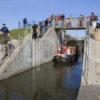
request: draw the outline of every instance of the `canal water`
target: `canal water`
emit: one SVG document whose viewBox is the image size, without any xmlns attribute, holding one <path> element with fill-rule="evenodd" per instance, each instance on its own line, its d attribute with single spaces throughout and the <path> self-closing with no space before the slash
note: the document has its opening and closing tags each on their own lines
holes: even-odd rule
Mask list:
<svg viewBox="0 0 100 100">
<path fill-rule="evenodd" d="M 45 64 L 29 70 L 18 75 L 16 75 L 7 79 L 0 81 L 0 100 L 77 100 L 77 96 L 80 86 L 81 79 L 82 65 L 82 61 L 80 59 L 73 65 L 69 65 L 58 63 L 54 64 L 56 63 L 50 62 Z"/>
</svg>

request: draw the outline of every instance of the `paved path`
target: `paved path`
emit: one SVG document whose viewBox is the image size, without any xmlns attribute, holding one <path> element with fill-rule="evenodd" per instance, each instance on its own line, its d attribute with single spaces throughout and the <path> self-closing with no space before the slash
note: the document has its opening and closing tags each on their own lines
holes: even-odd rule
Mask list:
<svg viewBox="0 0 100 100">
<path fill-rule="evenodd" d="M 100 86 L 81 86 L 80 91 L 79 89 L 79 94 L 77 100 L 100 100 Z"/>
</svg>

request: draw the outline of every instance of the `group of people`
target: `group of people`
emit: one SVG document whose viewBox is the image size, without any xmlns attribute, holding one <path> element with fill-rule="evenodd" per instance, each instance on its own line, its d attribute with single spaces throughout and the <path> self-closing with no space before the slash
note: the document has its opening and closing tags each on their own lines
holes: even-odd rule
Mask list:
<svg viewBox="0 0 100 100">
<path fill-rule="evenodd" d="M 66 18 L 65 19 L 65 15 L 63 13 L 61 14 L 53 15 L 49 16 L 46 20 L 37 22 L 32 25 L 33 33 L 32 38 L 37 39 L 37 37 L 42 37 L 43 36 L 43 32 L 44 34 L 48 29 L 48 28 L 52 27 L 56 27 L 61 28 L 61 27 L 68 28 L 75 28 L 73 27 L 80 28 L 84 28 L 85 26 L 83 25 L 86 25 L 86 22 L 89 22 L 90 26 L 93 26 L 93 28 L 98 27 L 99 27 L 99 23 L 97 23 L 98 19 L 98 16 L 94 14 L 96 13 L 92 12 L 90 16 L 86 17 L 81 14 L 77 19 L 76 17 L 77 21 L 75 23 L 74 20 L 76 19 L 71 16 Z M 23 24 L 24 28 L 26 28 L 28 24 L 27 18 L 24 18 L 23 20 Z M 74 26 L 73 24 L 74 21 Z M 76 25 L 78 26 L 75 26 Z"/>
<path fill-rule="evenodd" d="M 52 15 L 45 20 L 46 21 L 41 21 L 36 24 L 36 23 L 32 26 L 33 32 L 32 38 L 37 39 L 38 36 L 41 37 L 43 36 L 43 32 L 44 34 L 48 29 L 49 28 L 52 26 L 54 27 L 56 23 L 57 26 L 58 23 L 56 22 L 63 21 L 64 21 L 65 17 L 65 15 L 63 14 L 59 14 L 57 15 Z"/>
<path fill-rule="evenodd" d="M 72 16 L 65 18 L 65 16 L 62 12 L 62 14 L 54 15 L 52 15 L 49 17 L 44 21 L 39 22 L 38 24 L 34 24 L 33 27 L 33 39 L 35 36 L 35 40 L 36 39 L 38 35 L 35 35 L 39 33 L 40 33 L 42 37 L 44 32 L 45 33 L 48 29 L 48 28 L 52 26 L 52 27 L 56 27 L 60 28 L 61 27 L 70 28 L 74 27 L 81 28 L 86 27 L 84 25 L 84 21 L 86 25 L 86 21 L 87 23 L 89 20 L 90 26 L 91 24 L 94 28 L 94 25 L 97 25 L 98 16 L 94 14 L 96 13 L 92 12 L 90 16 L 86 17 L 81 14 L 80 17 L 76 18 L 77 19 L 76 24 L 74 22 L 75 25 L 78 24 L 77 26 L 72 26 L 73 20 L 74 18 Z"/>
</svg>

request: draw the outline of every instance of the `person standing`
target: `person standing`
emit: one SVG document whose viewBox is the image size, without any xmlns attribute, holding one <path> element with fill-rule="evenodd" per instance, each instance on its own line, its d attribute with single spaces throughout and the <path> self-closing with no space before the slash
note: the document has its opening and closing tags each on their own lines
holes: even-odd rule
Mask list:
<svg viewBox="0 0 100 100">
<path fill-rule="evenodd" d="M 61 17 L 62 21 L 64 21 L 65 17 L 65 16 L 62 12 Z"/>
<path fill-rule="evenodd" d="M 49 19 L 46 19 L 45 22 L 45 33 L 48 29 Z"/>
<path fill-rule="evenodd" d="M 9 36 L 9 30 L 6 26 L 6 24 L 3 24 L 2 29 L 1 27 L 0 31 L 2 31 L 5 36 Z"/>
<path fill-rule="evenodd" d="M 32 39 L 37 39 L 38 32 L 37 34 L 38 25 L 36 24 L 35 23 L 32 27 L 33 32 L 32 37 Z"/>
<path fill-rule="evenodd" d="M 27 24 L 27 19 L 25 17 L 23 20 L 23 24 L 24 28 L 26 28 L 28 23 Z"/>
<path fill-rule="evenodd" d="M 98 18 L 97 14 L 96 16 L 94 12 L 92 12 L 90 18 L 90 26 L 92 26 L 95 31 L 95 29 L 97 24 Z"/>
<path fill-rule="evenodd" d="M 6 45 L 9 40 L 10 40 L 9 35 L 9 30 L 6 25 L 7 24 L 3 24 L 2 28 L 0 30 L 3 34 L 2 37 L 3 37 L 3 41 Z"/>
<path fill-rule="evenodd" d="M 84 21 L 84 16 L 82 15 L 80 15 L 79 20 L 79 27 L 83 27 Z"/>
<path fill-rule="evenodd" d="M 8 46 L 7 48 L 8 44 L 8 41 L 10 41 L 9 34 L 9 30 L 6 26 L 6 24 L 3 24 L 2 28 L 0 30 L 3 34 L 2 37 L 3 40 L 2 43 L 5 44 L 5 51 L 4 49 L 5 55 L 4 53 L 5 57 L 8 55 Z"/>
<path fill-rule="evenodd" d="M 62 12 L 61 16 L 62 22 L 62 27 L 64 27 L 64 24 L 65 16 Z"/>
<path fill-rule="evenodd" d="M 44 36 L 43 35 L 43 31 L 44 25 L 43 27 L 43 22 L 41 22 L 39 23 L 40 29 L 40 37 Z"/>
</svg>

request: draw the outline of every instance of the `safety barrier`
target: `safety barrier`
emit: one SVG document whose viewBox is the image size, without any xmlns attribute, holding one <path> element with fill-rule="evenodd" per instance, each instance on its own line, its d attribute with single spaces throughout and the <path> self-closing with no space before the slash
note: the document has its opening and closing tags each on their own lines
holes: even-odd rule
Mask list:
<svg viewBox="0 0 100 100">
<path fill-rule="evenodd" d="M 5 45 L 4 44 L 0 51 L 0 66 L 4 63 L 6 59 L 10 56 L 13 51 L 14 53 L 14 51 L 18 46 L 19 44 L 20 46 L 20 42 L 18 42 L 16 46 L 10 43 L 9 43 Z"/>
<path fill-rule="evenodd" d="M 61 21 L 57 20 L 55 20 L 55 27 L 58 28 L 62 28 L 66 30 L 69 29 L 85 29 L 87 27 L 87 23 L 89 20 L 89 18 L 88 17 L 84 17 L 84 19 L 78 18 L 67 18 L 62 21 L 61 19 Z"/>
<path fill-rule="evenodd" d="M 21 38 L 20 34 L 21 36 L 21 33 L 17 33 L 20 35 L 17 37 L 17 39 L 12 40 L 14 39 L 10 39 L 10 42 L 9 40 L 7 44 L 0 45 L 2 46 L 0 50 L 0 65 L 1 67 L 3 63 L 4 65 L 4 61 L 5 62 L 7 58 L 9 58 L 11 54 L 15 51 L 18 46 L 22 46 L 21 45 L 23 42 L 25 38 Z M 28 31 L 30 32 L 26 35 L 31 35 L 29 34 L 32 33 L 27 29 L 26 28 L 27 31 L 25 32 L 29 32 Z M 20 32 L 20 31 L 19 30 L 19 32 Z M 27 37 L 28 36 L 26 36 L 26 37 Z"/>
<path fill-rule="evenodd" d="M 90 20 L 90 16 L 85 16 L 87 17 L 82 16 L 80 17 L 75 17 L 77 18 L 71 17 L 69 17 L 62 20 L 63 19 L 58 19 L 54 17 L 52 21 L 51 19 L 51 22 L 48 23 L 48 26 L 52 26 L 56 28 L 62 28 L 67 30 L 68 29 L 83 29 L 87 28 L 87 22 L 91 21 Z M 33 21 L 28 22 L 26 27 L 30 27 L 35 24 L 39 24 L 40 22 L 44 22 L 42 21 L 37 21 L 33 20 Z M 23 23 L 21 20 L 19 23 L 19 27 L 24 27 Z M 98 22 L 100 22 L 100 17 L 98 17 Z"/>
</svg>

